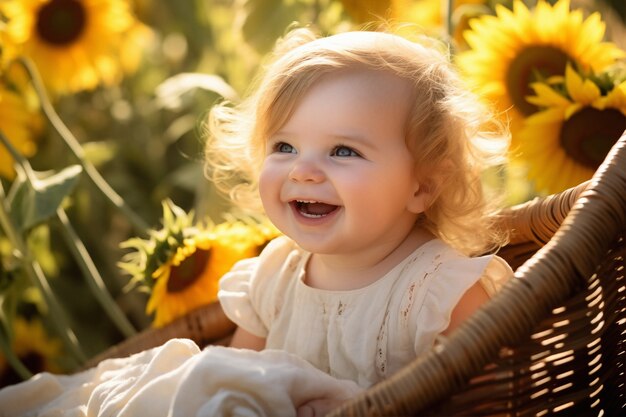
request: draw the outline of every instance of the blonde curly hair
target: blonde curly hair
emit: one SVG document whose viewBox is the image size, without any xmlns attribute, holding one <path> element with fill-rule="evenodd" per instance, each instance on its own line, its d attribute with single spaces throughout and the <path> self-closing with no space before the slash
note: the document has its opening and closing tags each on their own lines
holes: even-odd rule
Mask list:
<svg viewBox="0 0 626 417">
<path fill-rule="evenodd" d="M 251 94 L 239 104 L 222 103 L 213 107 L 209 113 L 206 152 L 206 174 L 220 190 L 227 192 L 236 205 L 249 211 L 262 212 L 258 189 L 258 179 L 264 156 L 266 140 L 286 123 L 301 99 L 317 81 L 328 74 L 351 69 L 368 69 L 385 72 L 410 81 L 412 88 L 412 103 L 406 129 L 406 143 L 413 155 L 421 186 L 427 186 L 431 197 L 428 207 L 419 220 L 421 226 L 466 254 L 476 254 L 495 249 L 506 239 L 494 229 L 494 207 L 487 202 L 483 192 L 481 174 L 487 166 L 502 162 L 508 143 L 508 135 L 505 129 L 468 89 L 463 86 L 452 66 L 447 49 L 435 40 L 423 37 L 415 41 L 392 33 L 369 31 L 357 31 L 319 38 L 311 30 L 299 28 L 291 31 L 278 43 Z"/>
</svg>

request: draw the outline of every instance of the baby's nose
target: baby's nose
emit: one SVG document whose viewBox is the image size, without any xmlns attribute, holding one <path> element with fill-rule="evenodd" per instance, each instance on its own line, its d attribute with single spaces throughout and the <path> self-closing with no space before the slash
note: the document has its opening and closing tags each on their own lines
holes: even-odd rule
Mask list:
<svg viewBox="0 0 626 417">
<path fill-rule="evenodd" d="M 296 182 L 304 182 L 317 183 L 322 182 L 325 178 L 324 172 L 320 169 L 318 165 L 312 161 L 306 160 L 302 160 L 295 162 L 289 174 L 289 180 Z"/>
</svg>

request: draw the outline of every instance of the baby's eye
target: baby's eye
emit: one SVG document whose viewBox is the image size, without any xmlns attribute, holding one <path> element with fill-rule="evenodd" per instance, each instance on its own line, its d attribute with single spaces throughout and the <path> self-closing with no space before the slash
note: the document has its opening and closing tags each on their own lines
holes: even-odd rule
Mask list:
<svg viewBox="0 0 626 417">
<path fill-rule="evenodd" d="M 333 156 L 344 157 L 356 157 L 360 156 L 358 152 L 357 152 L 351 148 L 346 146 L 341 145 L 336 147 L 335 147 L 333 151 Z"/>
<path fill-rule="evenodd" d="M 273 147 L 275 152 L 284 153 L 295 153 L 295 148 L 291 145 L 287 143 L 283 142 L 278 142 Z"/>
</svg>

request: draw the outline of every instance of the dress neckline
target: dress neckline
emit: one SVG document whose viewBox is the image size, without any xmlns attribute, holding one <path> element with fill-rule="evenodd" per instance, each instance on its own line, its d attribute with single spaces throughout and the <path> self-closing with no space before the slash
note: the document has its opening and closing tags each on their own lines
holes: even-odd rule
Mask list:
<svg viewBox="0 0 626 417">
<path fill-rule="evenodd" d="M 328 295 L 340 295 L 347 296 L 359 294 L 369 291 L 381 285 L 399 272 L 414 256 L 417 252 L 423 252 L 436 243 L 443 244 L 445 243 L 438 238 L 433 238 L 418 247 L 410 253 L 391 269 L 378 279 L 369 284 L 362 287 L 348 290 L 330 290 L 311 287 L 304 282 L 306 267 L 312 252 L 308 252 L 298 246 L 302 254 L 297 270 L 297 285 L 307 291 L 314 293 Z"/>
</svg>

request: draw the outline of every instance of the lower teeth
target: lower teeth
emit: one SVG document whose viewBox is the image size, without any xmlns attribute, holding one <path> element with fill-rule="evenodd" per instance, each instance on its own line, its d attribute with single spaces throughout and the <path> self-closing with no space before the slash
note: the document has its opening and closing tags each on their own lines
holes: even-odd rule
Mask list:
<svg viewBox="0 0 626 417">
<path fill-rule="evenodd" d="M 313 214 L 307 213 L 300 211 L 300 212 L 304 217 L 311 218 L 320 218 L 326 216 L 326 214 Z"/>
</svg>

